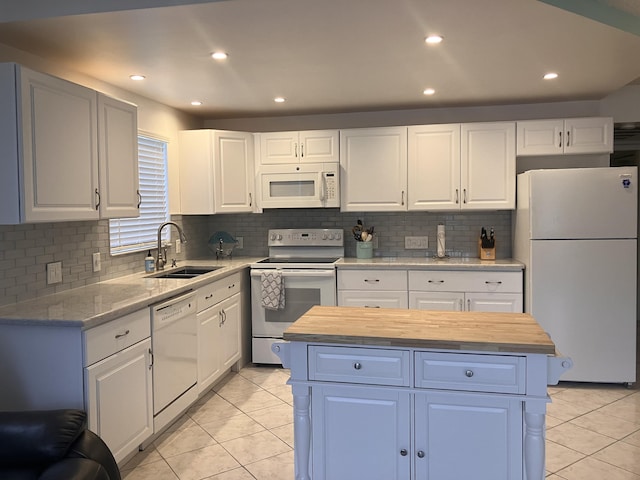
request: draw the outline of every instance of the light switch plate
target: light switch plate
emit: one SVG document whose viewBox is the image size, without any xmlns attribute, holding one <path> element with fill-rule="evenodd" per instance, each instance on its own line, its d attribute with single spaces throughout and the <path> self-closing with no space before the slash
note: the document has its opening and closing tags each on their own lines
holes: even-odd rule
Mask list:
<svg viewBox="0 0 640 480">
<path fill-rule="evenodd" d="M 53 262 L 46 265 L 47 279 L 47 285 L 53 284 L 62 283 L 62 262 Z"/>
<path fill-rule="evenodd" d="M 238 249 L 243 249 L 243 237 L 239 237 L 241 236 L 237 237 L 236 236 L 237 243 L 235 248 Z"/>
<path fill-rule="evenodd" d="M 101 257 L 100 252 L 93 253 L 92 260 L 93 272 L 99 272 L 101 269 Z"/>
<path fill-rule="evenodd" d="M 428 236 L 405 236 L 405 249 L 428 249 Z"/>
</svg>

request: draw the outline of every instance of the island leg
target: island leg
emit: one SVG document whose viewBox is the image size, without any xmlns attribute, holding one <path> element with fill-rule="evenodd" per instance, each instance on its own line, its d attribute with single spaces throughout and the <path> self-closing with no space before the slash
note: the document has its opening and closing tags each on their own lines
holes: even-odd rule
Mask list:
<svg viewBox="0 0 640 480">
<path fill-rule="evenodd" d="M 545 476 L 545 439 L 544 434 L 546 406 L 546 401 L 527 401 L 525 405 L 525 420 L 524 459 L 526 476 L 526 480 L 544 480 Z"/>
<path fill-rule="evenodd" d="M 295 480 L 311 480 L 309 473 L 310 447 L 311 439 L 310 408 L 310 387 L 304 386 L 293 385 L 292 388 L 294 408 L 294 445 L 295 467 Z"/>
</svg>

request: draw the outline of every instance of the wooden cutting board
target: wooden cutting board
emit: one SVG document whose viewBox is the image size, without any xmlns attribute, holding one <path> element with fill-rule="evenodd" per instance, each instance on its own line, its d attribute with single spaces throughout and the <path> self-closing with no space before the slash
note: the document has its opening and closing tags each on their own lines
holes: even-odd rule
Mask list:
<svg viewBox="0 0 640 480">
<path fill-rule="evenodd" d="M 360 307 L 340 307 L 314 306 L 284 332 L 283 340 L 294 341 L 385 346 L 502 352 L 555 354 L 555 345 L 531 315 L 519 313 L 455 312 L 402 309 L 375 309 Z"/>
</svg>

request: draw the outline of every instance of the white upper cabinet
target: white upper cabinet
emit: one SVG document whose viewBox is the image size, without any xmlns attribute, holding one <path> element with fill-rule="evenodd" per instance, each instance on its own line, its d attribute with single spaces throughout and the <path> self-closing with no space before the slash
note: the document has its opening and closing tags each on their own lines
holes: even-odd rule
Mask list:
<svg viewBox="0 0 640 480">
<path fill-rule="evenodd" d="M 517 122 L 517 156 L 571 154 L 608 153 L 613 152 L 613 119 L 609 117 L 589 117 L 581 118 L 522 121 Z"/>
<path fill-rule="evenodd" d="M 108 97 L 102 94 L 98 94 L 98 129 L 100 196 L 99 210 L 101 218 L 138 217 L 141 200 L 139 189 L 138 156 L 137 123 L 137 106 Z"/>
<path fill-rule="evenodd" d="M 416 126 L 408 127 L 408 210 L 465 210 L 478 209 L 482 210 L 513 209 L 515 205 L 515 183 L 516 179 L 515 156 L 515 124 L 511 122 L 452 124 Z"/>
<path fill-rule="evenodd" d="M 179 132 L 180 170 L 181 214 L 206 214 L 252 212 L 254 208 L 255 197 L 254 192 L 254 141 L 252 133 L 215 130 L 191 130 Z"/>
<path fill-rule="evenodd" d="M 407 127 L 386 127 L 343 130 L 340 131 L 341 198 L 341 211 L 401 211 L 407 209 Z"/>
<path fill-rule="evenodd" d="M 0 224 L 88 220 L 120 215 L 137 216 L 138 199 L 137 190 L 137 142 L 134 148 L 131 143 L 138 133 L 134 130 L 123 132 L 128 128 L 135 128 L 135 113 L 130 112 L 123 116 L 115 112 L 117 103 L 103 98 L 100 136 L 98 130 L 99 121 L 98 94 L 94 90 L 57 78 L 30 70 L 14 63 L 2 63 L 0 68 L 0 163 L 3 173 L 0 177 Z"/>
<path fill-rule="evenodd" d="M 264 165 L 277 164 L 306 163 L 327 163 L 339 161 L 339 130 L 311 130 L 313 131 L 272 132 L 260 134 L 260 163 Z"/>
</svg>

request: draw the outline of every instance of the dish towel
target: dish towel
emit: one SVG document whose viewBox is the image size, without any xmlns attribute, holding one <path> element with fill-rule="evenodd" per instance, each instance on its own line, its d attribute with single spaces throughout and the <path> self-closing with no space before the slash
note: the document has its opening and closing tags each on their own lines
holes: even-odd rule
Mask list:
<svg viewBox="0 0 640 480">
<path fill-rule="evenodd" d="M 281 310 L 285 308 L 285 297 L 284 278 L 280 270 L 275 270 L 271 272 L 262 272 L 261 275 L 262 297 L 262 307 L 271 310 Z"/>
</svg>

